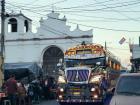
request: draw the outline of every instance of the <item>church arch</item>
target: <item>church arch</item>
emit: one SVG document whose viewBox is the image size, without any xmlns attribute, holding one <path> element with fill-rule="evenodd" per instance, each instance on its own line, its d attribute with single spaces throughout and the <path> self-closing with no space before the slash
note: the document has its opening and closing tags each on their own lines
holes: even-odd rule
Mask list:
<svg viewBox="0 0 140 105">
<path fill-rule="evenodd" d="M 43 55 L 43 63 L 42 67 L 44 71 L 45 75 L 49 75 L 50 77 L 50 75 L 55 76 L 58 72 L 57 68 L 57 64 L 59 61 L 59 59 L 64 58 L 64 54 L 62 50 L 58 47 L 54 45 L 50 46 L 45 50 L 45 51 Z"/>
</svg>

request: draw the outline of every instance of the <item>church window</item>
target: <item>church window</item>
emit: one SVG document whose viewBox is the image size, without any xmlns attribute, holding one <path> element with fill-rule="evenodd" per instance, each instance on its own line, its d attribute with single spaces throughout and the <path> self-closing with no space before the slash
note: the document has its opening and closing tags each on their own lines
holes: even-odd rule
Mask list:
<svg viewBox="0 0 140 105">
<path fill-rule="evenodd" d="M 8 32 L 17 32 L 17 20 L 15 18 L 11 18 L 10 20 L 9 18 L 8 25 Z"/>
</svg>

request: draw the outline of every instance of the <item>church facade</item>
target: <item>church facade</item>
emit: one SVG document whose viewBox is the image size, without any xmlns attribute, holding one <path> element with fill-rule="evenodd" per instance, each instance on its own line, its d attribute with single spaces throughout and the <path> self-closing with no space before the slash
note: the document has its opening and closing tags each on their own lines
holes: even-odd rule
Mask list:
<svg viewBox="0 0 140 105">
<path fill-rule="evenodd" d="M 44 71 L 43 71 L 45 75 L 52 75 L 56 73 L 57 71 L 57 63 L 60 61 L 58 60 L 64 57 L 64 52 L 70 47 L 75 45 L 80 44 L 84 41 L 88 43 L 92 43 L 93 38 L 92 29 L 90 30 L 84 31 L 80 30 L 78 25 L 77 24 L 77 28 L 72 31 L 70 31 L 71 26 L 66 25 L 67 20 L 65 16 L 63 18 L 59 18 L 59 13 L 52 12 L 48 14 L 46 19 L 41 18 L 40 21 L 40 27 L 37 28 L 37 32 L 35 33 L 32 32 L 32 20 L 27 17 L 21 13 L 17 14 L 12 14 L 8 17 L 5 20 L 5 63 L 13 63 L 32 62 L 36 62 L 42 67 Z"/>
</svg>

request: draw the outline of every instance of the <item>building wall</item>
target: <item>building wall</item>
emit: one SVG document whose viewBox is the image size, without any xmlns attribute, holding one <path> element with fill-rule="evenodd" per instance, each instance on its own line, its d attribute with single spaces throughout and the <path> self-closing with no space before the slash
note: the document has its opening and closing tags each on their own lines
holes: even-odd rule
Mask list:
<svg viewBox="0 0 140 105">
<path fill-rule="evenodd" d="M 134 44 L 133 46 L 132 44 L 132 58 L 135 59 L 140 58 L 140 46 L 138 44 Z"/>
<path fill-rule="evenodd" d="M 28 32 L 24 32 L 24 26 L 22 26 L 24 21 L 27 20 L 29 21 L 29 27 L 31 30 L 31 20 L 26 17 L 22 14 L 14 15 L 12 17 L 8 17 L 5 22 L 6 29 L 5 33 L 6 31 L 5 54 L 5 63 L 32 62 L 36 62 L 42 66 L 43 60 L 43 56 L 48 47 L 54 45 L 60 48 L 64 53 L 65 51 L 65 50 L 74 45 L 80 44 L 84 41 L 88 43 L 92 43 L 93 38 L 92 29 L 90 30 L 84 31 L 80 30 L 79 26 L 77 24 L 77 28 L 75 30 L 71 31 L 70 30 L 71 27 L 66 25 L 66 20 L 67 20 L 65 16 L 61 19 L 59 18 L 59 14 L 53 12 L 47 15 L 49 16 L 45 18 L 47 19 L 42 19 L 41 17 L 40 23 L 40 27 L 38 27 L 37 32 L 38 33 L 32 33 L 32 31 L 30 30 Z M 8 20 L 11 18 L 16 18 L 19 23 L 18 24 L 18 30 L 19 31 L 15 32 L 8 33 Z"/>
<path fill-rule="evenodd" d="M 45 49 L 46 51 L 49 46 L 55 45 L 61 49 L 62 49 L 64 53 L 65 52 L 67 48 L 68 48 L 77 44 L 78 43 L 71 41 L 73 40 L 67 39 L 67 40 L 64 39 L 60 40 L 54 40 L 46 41 L 48 40 L 42 41 L 29 41 L 25 42 L 27 41 L 13 42 L 7 42 L 6 45 L 5 51 L 6 57 L 5 61 L 6 63 L 21 62 L 36 62 L 41 63 L 42 61 L 42 59 Z M 78 39 L 82 41 L 82 40 L 84 41 L 83 39 Z"/>
</svg>

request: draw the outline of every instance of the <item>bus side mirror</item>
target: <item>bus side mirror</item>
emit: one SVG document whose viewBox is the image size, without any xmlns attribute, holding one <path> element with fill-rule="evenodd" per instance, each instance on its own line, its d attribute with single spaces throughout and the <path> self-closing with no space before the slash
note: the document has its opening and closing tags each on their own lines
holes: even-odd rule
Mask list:
<svg viewBox="0 0 140 105">
<path fill-rule="evenodd" d="M 62 63 L 57 63 L 57 67 L 62 67 Z"/>
<path fill-rule="evenodd" d="M 63 67 L 63 59 L 59 59 L 59 63 L 58 61 L 57 66 L 59 68 Z"/>
<path fill-rule="evenodd" d="M 99 66 L 101 65 L 101 62 L 97 62 L 96 65 Z"/>
<path fill-rule="evenodd" d="M 92 69 L 93 73 L 97 68 L 99 68 L 101 64 L 101 62 L 96 62 L 96 66 Z"/>
</svg>

